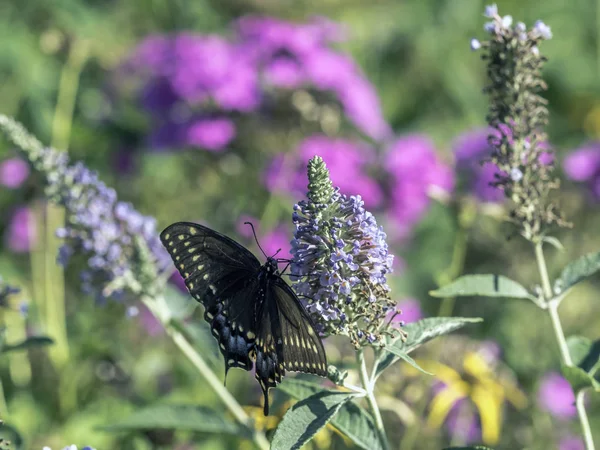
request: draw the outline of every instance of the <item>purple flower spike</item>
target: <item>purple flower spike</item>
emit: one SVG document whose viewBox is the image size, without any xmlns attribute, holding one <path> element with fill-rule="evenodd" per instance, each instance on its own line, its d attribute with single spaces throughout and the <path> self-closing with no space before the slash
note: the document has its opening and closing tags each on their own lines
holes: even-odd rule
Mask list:
<svg viewBox="0 0 600 450">
<path fill-rule="evenodd" d="M 371 213 L 365 210 L 361 196 L 346 197 L 334 189 L 323 159 L 315 156 L 309 163 L 308 169 L 309 183 L 308 201 L 301 201 L 294 208 L 293 220 L 296 227 L 292 244 L 293 263 L 290 270 L 296 281 L 294 287 L 298 293 L 307 298 L 307 309 L 326 334 L 344 334 L 349 336 L 355 346 L 359 346 L 383 342 L 382 328 L 386 314 L 394 304 L 390 298 L 386 275 L 392 271 L 393 256 L 389 254 L 385 234 Z"/>
</svg>

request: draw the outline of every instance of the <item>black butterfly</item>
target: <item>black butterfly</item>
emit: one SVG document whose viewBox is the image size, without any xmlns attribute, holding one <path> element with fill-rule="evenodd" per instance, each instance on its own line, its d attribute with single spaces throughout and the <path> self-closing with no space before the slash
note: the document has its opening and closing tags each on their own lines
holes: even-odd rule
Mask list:
<svg viewBox="0 0 600 450">
<path fill-rule="evenodd" d="M 327 363 L 324 348 L 311 320 L 295 293 L 283 279 L 278 270 L 278 262 L 288 261 L 269 257 L 264 265 L 248 250 L 230 238 L 201 225 L 187 222 L 179 222 L 169 226 L 160 235 L 163 244 L 169 252 L 191 295 L 205 306 L 204 319 L 210 323 L 212 333 L 219 342 L 219 346 L 225 360 L 225 377 L 230 367 L 237 367 L 249 371 L 255 364 L 256 376 L 264 395 L 264 414 L 269 415 L 268 390 L 280 383 L 287 370 L 327 376 Z"/>
</svg>

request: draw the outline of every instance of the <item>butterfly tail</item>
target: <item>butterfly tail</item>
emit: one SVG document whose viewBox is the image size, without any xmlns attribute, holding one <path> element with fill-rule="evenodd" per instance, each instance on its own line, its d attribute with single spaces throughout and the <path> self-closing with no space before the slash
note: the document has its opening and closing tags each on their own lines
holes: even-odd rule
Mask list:
<svg viewBox="0 0 600 450">
<path fill-rule="evenodd" d="M 263 389 L 264 399 L 264 411 L 263 409 L 264 415 L 265 417 L 269 415 L 269 401 L 268 388 L 264 390 Z"/>
</svg>

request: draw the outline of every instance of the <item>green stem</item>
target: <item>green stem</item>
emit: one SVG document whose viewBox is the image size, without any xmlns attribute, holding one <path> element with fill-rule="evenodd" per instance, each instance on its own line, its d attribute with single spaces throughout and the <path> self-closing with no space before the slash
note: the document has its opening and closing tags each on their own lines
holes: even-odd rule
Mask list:
<svg viewBox="0 0 600 450">
<path fill-rule="evenodd" d="M 2 382 L 0 378 L 0 419 L 4 419 L 8 417 L 8 408 L 6 400 Z"/>
<path fill-rule="evenodd" d="M 568 347 L 558 312 L 558 302 L 553 300 L 553 294 L 544 255 L 543 250 L 543 241 L 534 242 L 536 259 L 542 282 L 542 288 L 544 296 L 544 303 L 547 307 L 549 313 L 555 336 L 559 346 L 562 361 L 566 366 L 574 366 Z M 593 441 L 591 429 L 589 421 L 583 400 L 583 392 L 578 392 L 576 400 L 577 410 L 586 446 L 586 450 L 594 450 L 595 448 Z"/>
<path fill-rule="evenodd" d="M 64 225 L 65 215 L 64 208 L 46 203 L 44 224 L 45 244 L 43 255 L 44 279 L 46 326 L 56 343 L 49 352 L 56 364 L 62 365 L 68 360 L 69 350 L 66 326 L 66 310 L 64 290 L 64 276 L 62 268 L 56 263 L 56 256 L 61 243 L 54 234 L 56 229 Z M 88 56 L 88 46 L 86 42 L 77 40 L 73 43 L 67 60 L 60 76 L 57 101 L 53 120 L 51 145 L 54 149 L 67 151 L 71 134 L 73 114 L 79 83 L 80 76 Z"/>
<path fill-rule="evenodd" d="M 359 374 L 362 385 L 366 392 L 366 397 L 369 407 L 374 419 L 376 428 L 380 436 L 380 439 L 384 450 L 389 449 L 389 446 L 382 418 L 373 392 L 374 388 L 374 383 L 369 379 L 364 354 L 364 349 L 357 350 L 357 360 L 359 368 Z"/>
<path fill-rule="evenodd" d="M 269 450 L 270 444 L 265 435 L 261 432 L 255 429 L 253 420 L 248 416 L 241 406 L 231 394 L 224 386 L 222 382 L 209 367 L 202 357 L 172 322 L 169 318 L 162 314 L 158 305 L 160 301 L 164 301 L 164 299 L 155 299 L 147 297 L 142 297 L 142 301 L 150 310 L 162 323 L 167 333 L 173 341 L 190 361 L 204 378 L 208 384 L 217 395 L 238 423 L 248 430 L 252 439 L 258 448 L 262 450 Z"/>
<path fill-rule="evenodd" d="M 591 431 L 591 427 L 589 421 L 585 408 L 585 392 L 582 390 L 577 393 L 576 400 L 576 406 L 580 420 L 583 431 L 586 448 L 588 450 L 594 450 L 595 448 Z"/>
</svg>

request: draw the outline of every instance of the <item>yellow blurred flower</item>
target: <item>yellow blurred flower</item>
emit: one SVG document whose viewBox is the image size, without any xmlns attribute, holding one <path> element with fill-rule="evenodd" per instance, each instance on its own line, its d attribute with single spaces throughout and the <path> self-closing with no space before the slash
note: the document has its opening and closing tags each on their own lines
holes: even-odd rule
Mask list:
<svg viewBox="0 0 600 450">
<path fill-rule="evenodd" d="M 462 374 L 447 365 L 433 361 L 418 361 L 418 364 L 426 370 L 434 373 L 437 378 L 444 383 L 445 387 L 434 396 L 431 403 L 428 421 L 428 425 L 434 428 L 439 428 L 446 420 L 453 407 L 460 401 L 464 399 L 470 400 L 476 409 L 480 418 L 481 424 L 482 439 L 485 444 L 493 445 L 498 442 L 501 431 L 503 405 L 506 400 L 517 408 L 522 409 L 527 405 L 527 399 L 523 392 L 511 381 L 497 376 L 483 357 L 478 352 L 468 352 L 463 361 L 463 370 Z"/>
</svg>

